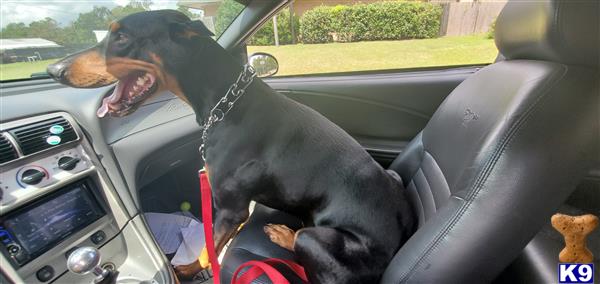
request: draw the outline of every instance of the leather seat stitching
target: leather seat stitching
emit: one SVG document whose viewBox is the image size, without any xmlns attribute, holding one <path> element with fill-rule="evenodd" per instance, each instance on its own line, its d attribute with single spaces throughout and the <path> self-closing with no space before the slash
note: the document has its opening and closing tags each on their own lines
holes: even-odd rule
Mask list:
<svg viewBox="0 0 600 284">
<path fill-rule="evenodd" d="M 416 272 L 416 268 L 421 265 L 426 258 L 428 258 L 432 251 L 436 249 L 442 240 L 453 228 L 470 206 L 484 184 L 495 165 L 514 136 L 520 128 L 529 118 L 539 104 L 548 94 L 548 90 L 564 77 L 567 72 L 567 67 L 561 64 L 563 71 L 559 78 L 553 79 L 553 78 L 559 70 L 554 71 L 548 78 L 545 87 L 539 92 L 543 93 L 524 113 L 524 115 L 515 122 L 507 132 L 503 139 L 499 142 L 497 147 L 488 161 L 484 166 L 483 169 L 474 182 L 469 194 L 465 197 L 466 201 L 443 226 L 443 230 L 439 232 L 427 246 L 423 254 L 411 265 L 409 269 L 400 276 L 400 282 L 404 282 Z"/>
<path fill-rule="evenodd" d="M 431 195 L 431 198 L 433 202 L 433 210 L 432 215 L 436 213 L 437 211 L 438 206 L 435 201 L 435 197 L 433 195 L 433 191 L 431 185 L 423 168 L 424 167 L 419 167 L 419 169 L 417 172 L 418 175 L 419 171 L 422 173 L 424 179 L 429 191 Z"/>
</svg>

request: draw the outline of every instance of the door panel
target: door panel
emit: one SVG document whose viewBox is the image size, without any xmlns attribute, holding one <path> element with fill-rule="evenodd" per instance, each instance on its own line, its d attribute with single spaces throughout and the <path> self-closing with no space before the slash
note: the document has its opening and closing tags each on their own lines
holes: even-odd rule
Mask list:
<svg viewBox="0 0 600 284">
<path fill-rule="evenodd" d="M 264 79 L 270 86 L 291 98 L 316 110 L 344 129 L 362 144 L 377 161 L 386 166 L 397 156 L 411 139 L 422 130 L 438 106 L 453 89 L 470 75 L 477 71 L 479 67 L 458 68 L 430 71 L 416 71 L 396 73 L 299 77 Z"/>
</svg>

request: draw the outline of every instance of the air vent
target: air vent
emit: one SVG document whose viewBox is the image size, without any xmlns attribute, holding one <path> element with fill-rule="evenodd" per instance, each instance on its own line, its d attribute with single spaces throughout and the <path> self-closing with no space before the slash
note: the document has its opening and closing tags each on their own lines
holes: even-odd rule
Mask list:
<svg viewBox="0 0 600 284">
<path fill-rule="evenodd" d="M 19 144 L 24 155 L 28 155 L 72 141 L 77 140 L 77 135 L 69 122 L 64 117 L 56 117 L 9 130 Z"/>
<path fill-rule="evenodd" d="M 3 135 L 0 134 L 0 163 L 5 163 L 14 160 L 18 158 L 18 155 L 13 144 Z"/>
</svg>

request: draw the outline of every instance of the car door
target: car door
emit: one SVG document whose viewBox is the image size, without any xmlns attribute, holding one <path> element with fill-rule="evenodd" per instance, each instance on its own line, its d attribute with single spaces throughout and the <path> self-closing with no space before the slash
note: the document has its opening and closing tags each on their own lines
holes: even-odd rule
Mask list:
<svg viewBox="0 0 600 284">
<path fill-rule="evenodd" d="M 287 96 L 316 110 L 352 135 L 382 166 L 387 167 L 413 137 L 421 131 L 439 105 L 451 91 L 471 74 L 477 71 L 478 67 L 461 67 L 436 70 L 399 70 L 388 73 L 375 72 L 362 74 L 325 75 L 301 77 L 273 78 L 264 79 L 271 87 Z"/>
<path fill-rule="evenodd" d="M 357 1 L 345 1 L 343 6 L 311 6 L 298 0 L 295 10 L 289 6 L 279 11 L 277 15 L 264 23 L 247 42 L 246 52 L 250 55 L 259 52 L 270 54 L 278 61 L 279 72 L 263 80 L 276 90 L 287 96 L 316 110 L 348 132 L 383 166 L 387 167 L 411 139 L 422 130 L 433 113 L 444 99 L 460 83 L 482 67 L 494 61 L 498 55 L 492 37 L 486 34 L 470 34 L 454 36 L 435 34 L 425 39 L 400 39 L 376 41 L 305 43 L 303 37 L 310 35 L 304 31 L 313 17 L 314 11 L 353 9 L 362 5 L 370 9 L 386 9 L 382 1 L 372 1 L 367 5 Z M 300 33 L 294 41 L 290 40 L 291 32 L 299 22 L 302 26 L 293 32 Z M 396 3 L 400 8 L 412 8 L 413 3 Z M 422 3 L 418 6 L 424 8 L 438 7 L 437 4 Z M 272 34 L 276 25 L 279 39 L 275 44 Z M 337 17 L 334 11 L 331 17 Z"/>
<path fill-rule="evenodd" d="M 280 73 L 263 80 L 279 92 L 318 111 L 352 135 L 382 166 L 387 167 L 411 139 L 422 130 L 433 113 L 454 88 L 471 75 L 495 60 L 498 55 L 493 40 L 493 19 L 488 35 L 477 34 L 473 35 L 443 36 L 421 40 L 433 45 L 431 41 L 447 41 L 447 45 L 422 50 L 421 54 L 403 52 L 400 39 L 396 50 L 391 48 L 383 55 L 379 49 L 385 48 L 384 44 L 343 42 L 320 44 L 287 44 L 279 42 L 279 46 L 256 46 L 257 40 L 249 39 L 247 52 L 251 57 L 254 52 L 270 53 L 277 59 Z M 547 282 L 554 278 L 558 253 L 564 246 L 560 235 L 548 223 L 523 251 L 517 260 L 497 279 L 497 283 L 530 282 Z M 571 215 L 600 214 L 599 196 L 600 192 L 600 157 L 598 162 L 581 181 L 571 196 L 557 211 Z M 443 62 L 448 63 L 435 65 L 436 61 L 427 62 L 419 61 L 418 56 L 434 58 L 437 52 L 451 55 L 458 51 L 464 55 Z M 397 62 L 398 58 L 415 57 L 414 64 L 380 64 L 383 68 L 373 67 L 373 54 L 379 54 L 381 62 Z M 600 231 L 595 231 L 588 239 L 588 245 L 592 251 L 600 250 Z M 337 49 L 337 54 L 329 53 L 322 57 L 318 52 L 328 52 L 329 49 Z M 314 63 L 315 59 L 322 60 L 319 65 Z M 272 20 L 266 21 L 267 25 L 273 25 Z M 327 56 L 337 60 L 328 61 Z M 338 57 L 341 53 L 348 57 Z M 276 23 L 281 30 L 281 25 Z"/>
</svg>

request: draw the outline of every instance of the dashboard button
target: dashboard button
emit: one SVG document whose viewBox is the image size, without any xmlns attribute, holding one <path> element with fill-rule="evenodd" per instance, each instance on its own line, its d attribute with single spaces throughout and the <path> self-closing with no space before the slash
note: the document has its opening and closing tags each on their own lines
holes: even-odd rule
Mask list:
<svg viewBox="0 0 600 284">
<path fill-rule="evenodd" d="M 24 183 L 29 185 L 33 185 L 37 184 L 43 180 L 46 176 L 47 175 L 43 172 L 38 170 L 32 169 L 27 169 L 29 170 L 25 170 L 21 176 L 21 181 Z"/>
<path fill-rule="evenodd" d="M 18 244 L 14 243 L 10 243 L 12 244 L 8 244 L 6 248 L 10 255 L 14 256 L 17 255 L 21 251 L 21 247 Z"/>
<path fill-rule="evenodd" d="M 60 169 L 68 171 L 74 169 L 76 166 L 79 161 L 80 163 L 80 159 L 69 156 L 63 156 L 65 157 L 61 157 L 58 161 L 58 166 Z"/>
<path fill-rule="evenodd" d="M 54 270 L 50 265 L 49 267 L 48 265 L 43 267 L 36 272 L 36 276 L 39 281 L 44 282 L 51 280 L 54 276 Z"/>
<path fill-rule="evenodd" d="M 22 250 L 17 255 L 13 256 L 14 259 L 17 263 L 22 264 L 26 262 L 30 259 L 29 255 Z"/>
<path fill-rule="evenodd" d="M 90 238 L 90 239 L 93 243 L 97 245 L 103 242 L 106 238 L 106 234 L 102 231 L 101 230 L 93 234 Z"/>
</svg>

